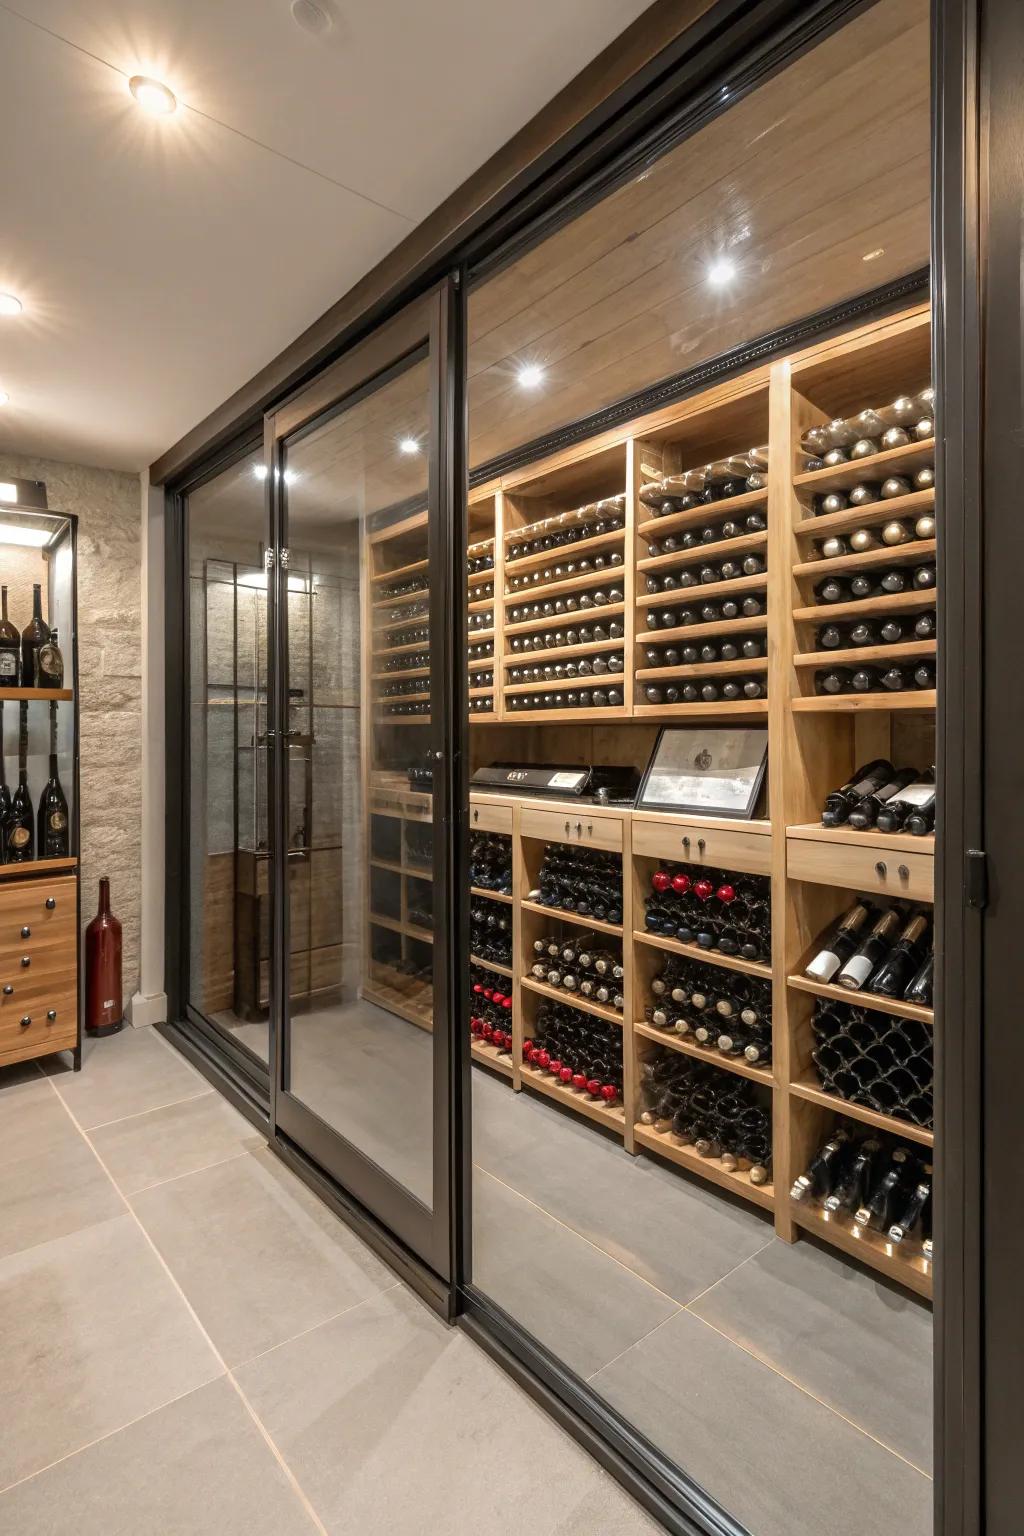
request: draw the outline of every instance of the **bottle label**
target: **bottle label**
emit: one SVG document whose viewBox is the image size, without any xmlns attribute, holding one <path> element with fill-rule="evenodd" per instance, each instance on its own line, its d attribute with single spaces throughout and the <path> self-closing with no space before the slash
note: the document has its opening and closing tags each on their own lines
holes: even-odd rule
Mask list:
<svg viewBox="0 0 1024 1536">
<path fill-rule="evenodd" d="M 823 950 L 806 966 L 805 975 L 818 981 L 827 982 L 835 975 L 840 966 L 840 960 L 832 951 Z"/>
<path fill-rule="evenodd" d="M 9 846 L 13 849 L 19 851 L 25 848 L 29 842 L 31 834 L 28 829 L 22 826 L 17 826 L 11 830 L 8 839 Z"/>
<path fill-rule="evenodd" d="M 0 678 L 9 679 L 17 677 L 18 659 L 14 651 L 4 650 L 0 652 Z"/>
<path fill-rule="evenodd" d="M 55 832 L 61 832 L 65 830 L 68 824 L 68 819 L 66 813 L 62 810 L 58 809 L 51 813 L 48 819 L 48 826 L 50 831 Z"/>
<path fill-rule="evenodd" d="M 51 686 L 59 686 L 63 676 L 63 660 L 57 647 L 50 643 L 46 643 L 39 648 L 36 654 L 36 683 Z"/>
<path fill-rule="evenodd" d="M 876 966 L 869 957 L 857 955 L 852 957 L 843 970 L 840 980 L 854 988 L 861 988 Z"/>
<path fill-rule="evenodd" d="M 926 805 L 934 799 L 936 791 L 935 785 L 923 783 L 909 785 L 900 792 L 896 798 L 909 804 L 917 806 Z"/>
</svg>

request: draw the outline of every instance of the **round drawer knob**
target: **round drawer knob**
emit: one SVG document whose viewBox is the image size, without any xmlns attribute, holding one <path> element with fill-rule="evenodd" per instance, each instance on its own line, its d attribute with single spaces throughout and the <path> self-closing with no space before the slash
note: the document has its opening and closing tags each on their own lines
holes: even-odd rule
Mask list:
<svg viewBox="0 0 1024 1536">
<path fill-rule="evenodd" d="M 27 926 L 23 926 L 21 930 L 21 937 L 24 939 L 31 937 L 31 929 Z"/>
<path fill-rule="evenodd" d="M 690 840 L 689 836 L 683 836 L 682 840 L 682 844 L 685 850 L 688 852 L 690 847 Z"/>
<path fill-rule="evenodd" d="M 20 1022 L 22 1027 L 27 1027 L 31 1025 L 32 1021 L 31 1017 L 27 1015 L 22 1017 Z"/>
<path fill-rule="evenodd" d="M 31 961 L 31 956 L 23 956 L 21 959 L 21 964 L 22 968 L 29 968 Z"/>
<path fill-rule="evenodd" d="M 698 839 L 698 851 L 702 854 L 704 853 L 706 846 L 706 840 L 702 837 Z"/>
<path fill-rule="evenodd" d="M 47 1011 L 47 1018 L 50 1023 L 54 1022 L 57 1018 L 57 1011 L 53 1009 Z"/>
<path fill-rule="evenodd" d="M 46 909 L 51 911 L 56 908 L 56 900 L 53 896 L 46 899 L 45 904 Z"/>
<path fill-rule="evenodd" d="M 884 878 L 887 872 L 887 864 L 881 860 L 875 863 L 875 871 L 879 876 Z"/>
<path fill-rule="evenodd" d="M 905 881 L 909 879 L 910 872 L 909 867 L 905 864 L 900 864 L 898 867 L 898 873 L 900 878 Z"/>
<path fill-rule="evenodd" d="M 13 995 L 15 990 L 13 984 L 6 984 L 3 988 L 3 995 L 8 996 Z"/>
</svg>

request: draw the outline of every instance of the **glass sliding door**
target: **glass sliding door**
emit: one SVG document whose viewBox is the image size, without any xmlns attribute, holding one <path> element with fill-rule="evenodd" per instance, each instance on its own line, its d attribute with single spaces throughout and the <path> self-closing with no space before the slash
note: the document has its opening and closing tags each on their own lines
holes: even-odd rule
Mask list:
<svg viewBox="0 0 1024 1536">
<path fill-rule="evenodd" d="M 265 560 L 269 539 L 265 468 L 261 451 L 253 450 L 191 491 L 186 498 L 188 723 L 188 864 L 185 1004 L 191 1024 L 214 1035 L 252 1076 L 265 1076 L 269 1055 L 269 994 L 271 873 L 267 810 L 268 638 L 268 581 Z"/>
<path fill-rule="evenodd" d="M 276 1123 L 442 1276 L 448 1271 L 447 943 L 445 801 L 450 684 L 450 495 L 443 483 L 440 371 L 445 293 L 435 293 L 350 355 L 277 416 L 274 475 L 278 513 L 277 640 L 280 669 L 275 730 L 281 774 L 276 830 L 283 874 L 279 949 L 282 1034 L 277 1069 Z"/>
</svg>

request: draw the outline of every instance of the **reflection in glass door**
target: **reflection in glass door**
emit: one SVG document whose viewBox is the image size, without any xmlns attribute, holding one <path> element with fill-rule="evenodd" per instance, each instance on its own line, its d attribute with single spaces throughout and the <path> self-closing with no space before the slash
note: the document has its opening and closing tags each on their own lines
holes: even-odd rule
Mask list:
<svg viewBox="0 0 1024 1536">
<path fill-rule="evenodd" d="M 435 795 L 444 758 L 441 712 L 433 705 L 440 672 L 432 663 L 443 616 L 442 511 L 437 490 L 435 336 L 440 297 L 420 307 L 424 324 L 415 344 L 362 369 L 352 358 L 332 404 L 324 400 L 324 385 L 313 386 L 326 408 L 283 438 L 279 468 L 285 567 L 280 570 L 282 673 L 279 697 L 283 775 L 280 839 L 287 874 L 286 933 L 281 934 L 283 1031 L 276 1118 L 283 1129 L 442 1273 L 447 1267 L 446 1042 L 435 1026 L 435 1003 L 443 994 L 434 954 L 445 934 L 443 842 L 433 835 L 443 797 Z"/>
</svg>

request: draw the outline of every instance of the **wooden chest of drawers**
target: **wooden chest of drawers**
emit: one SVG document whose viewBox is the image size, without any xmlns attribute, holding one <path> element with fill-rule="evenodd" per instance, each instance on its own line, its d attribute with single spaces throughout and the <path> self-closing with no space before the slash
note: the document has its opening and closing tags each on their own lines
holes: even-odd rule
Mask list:
<svg viewBox="0 0 1024 1536">
<path fill-rule="evenodd" d="M 74 1050 L 78 1044 L 78 946 L 77 877 L 73 875 L 11 880 L 0 883 L 0 1066 L 61 1050 Z"/>
</svg>

